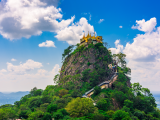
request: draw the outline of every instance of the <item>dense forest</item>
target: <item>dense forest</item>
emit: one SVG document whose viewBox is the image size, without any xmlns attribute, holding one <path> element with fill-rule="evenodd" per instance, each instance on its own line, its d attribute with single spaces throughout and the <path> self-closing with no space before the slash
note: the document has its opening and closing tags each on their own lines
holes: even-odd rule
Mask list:
<svg viewBox="0 0 160 120">
<path fill-rule="evenodd" d="M 130 79 L 131 70 L 126 65 L 125 59 L 126 55 L 122 53 L 112 55 L 110 50 L 108 50 L 104 43 L 98 43 L 94 45 L 92 44 L 85 46 L 77 44 L 76 46 L 70 46 L 66 49 L 62 55 L 62 60 L 63 64 L 60 73 L 56 75 L 53 79 L 56 85 L 48 85 L 45 90 L 34 88 L 31 90 L 29 94 L 24 96 L 20 100 L 15 102 L 14 105 L 8 104 L 0 106 L 0 120 L 16 119 L 39 120 L 52 120 L 53 117 L 56 120 L 160 120 L 160 111 L 157 107 L 155 100 L 149 89 L 143 87 L 138 83 L 130 84 Z M 108 68 L 108 64 L 117 65 L 116 69 L 118 73 L 117 79 L 112 85 L 112 86 L 106 89 L 102 89 L 97 85 L 102 82 L 109 80 L 114 73 L 115 72 Z M 94 92 L 90 98 L 86 98 L 82 97 L 84 93 L 94 87 Z"/>
</svg>

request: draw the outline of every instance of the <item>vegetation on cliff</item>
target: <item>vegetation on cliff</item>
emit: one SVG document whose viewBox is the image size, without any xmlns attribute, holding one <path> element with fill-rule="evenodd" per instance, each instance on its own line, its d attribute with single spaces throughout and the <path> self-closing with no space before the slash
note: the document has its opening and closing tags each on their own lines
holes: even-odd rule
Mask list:
<svg viewBox="0 0 160 120">
<path fill-rule="evenodd" d="M 116 55 L 112 55 L 110 51 L 100 43 L 96 44 L 97 45 L 90 44 L 87 46 L 79 46 L 78 43 L 75 49 L 74 46 L 69 46 L 64 52 L 62 56 L 64 61 L 61 69 L 60 74 L 55 76 L 54 81 L 57 85 L 48 85 L 45 90 L 37 89 L 36 87 L 31 90 L 29 94 L 22 97 L 20 101 L 16 101 L 13 105 L 4 105 L 0 106 L 0 120 L 4 120 L 18 118 L 30 120 L 50 120 L 53 118 L 56 120 L 156 120 L 160 119 L 160 110 L 156 106 L 155 100 L 149 89 L 143 88 L 139 83 L 135 83 L 130 86 L 130 77 L 127 75 L 131 73 L 131 70 L 126 67 L 125 56 L 124 54 L 120 53 Z M 117 70 L 119 74 L 118 75 L 117 80 L 113 83 L 111 88 L 106 89 L 102 89 L 96 85 L 102 82 L 109 80 L 115 71 L 113 69 L 109 69 L 108 64 L 118 65 Z M 82 98 L 82 94 L 94 87 L 94 94 L 90 97 L 93 99 L 87 98 Z"/>
</svg>

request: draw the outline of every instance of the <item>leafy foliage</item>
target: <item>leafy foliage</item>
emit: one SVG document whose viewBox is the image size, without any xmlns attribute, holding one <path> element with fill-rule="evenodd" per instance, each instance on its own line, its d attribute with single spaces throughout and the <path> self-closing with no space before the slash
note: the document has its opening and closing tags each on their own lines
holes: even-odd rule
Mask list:
<svg viewBox="0 0 160 120">
<path fill-rule="evenodd" d="M 65 109 L 67 110 L 67 112 L 71 115 L 69 116 L 76 117 L 80 117 L 90 114 L 88 113 L 93 113 L 96 109 L 93 104 L 92 100 L 88 98 L 81 98 L 77 97 L 79 98 L 74 99 L 69 103 L 68 104 Z"/>
<path fill-rule="evenodd" d="M 69 46 L 66 50 L 65 48 L 63 55 L 62 53 L 62 61 L 65 57 L 69 56 L 72 51 L 74 46 L 73 45 Z"/>
<path fill-rule="evenodd" d="M 100 43 L 96 44 L 89 44 L 88 47 L 82 45 L 76 44 L 77 48 L 72 52 L 74 46 L 70 46 L 64 50 L 62 57 L 63 59 L 68 57 L 72 55 L 79 55 L 86 60 L 88 59 L 88 55 L 87 57 L 83 55 L 83 51 L 87 52 L 89 49 L 93 49 L 95 51 L 96 63 L 91 63 L 87 61 L 86 66 L 94 65 L 96 67 L 93 69 L 86 69 L 81 73 L 77 70 L 76 75 L 67 75 L 63 78 L 59 79 L 60 75 L 58 74 L 55 76 L 54 81 L 57 85 L 48 85 L 45 90 L 33 88 L 28 95 L 23 96 L 20 100 L 15 102 L 14 105 L 8 105 L 10 104 L 0 106 L 0 120 L 15 119 L 40 120 L 50 120 L 53 118 L 56 120 L 105 120 L 156 120 L 160 119 L 160 111 L 157 107 L 157 104 L 155 103 L 155 99 L 148 88 L 144 88 L 138 83 L 134 83 L 130 86 L 126 83 L 130 81 L 131 78 L 127 76 L 132 72 L 130 68 L 126 67 L 126 63 L 125 59 L 126 55 L 122 53 L 117 54 L 112 56 L 111 51 L 110 51 Z M 108 69 L 108 64 L 117 65 L 118 76 L 116 81 L 113 83 L 112 88 L 102 89 L 96 85 L 104 81 L 108 77 L 112 76 L 112 70 Z M 91 97 L 93 98 L 81 98 L 82 94 L 91 89 L 94 88 L 94 93 Z M 76 61 L 72 64 L 75 64 L 79 61 Z M 104 66 L 100 67 L 103 62 Z M 61 73 L 65 73 L 65 71 L 61 71 Z"/>
</svg>

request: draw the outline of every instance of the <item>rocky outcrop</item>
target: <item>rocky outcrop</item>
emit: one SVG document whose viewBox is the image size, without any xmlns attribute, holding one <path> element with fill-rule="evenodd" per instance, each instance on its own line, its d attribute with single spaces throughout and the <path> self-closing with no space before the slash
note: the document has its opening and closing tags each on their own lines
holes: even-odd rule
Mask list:
<svg viewBox="0 0 160 120">
<path fill-rule="evenodd" d="M 80 46 L 76 48 L 74 52 L 73 52 L 68 56 L 65 59 L 61 68 L 59 83 L 59 85 L 61 85 L 63 84 L 67 86 L 67 82 L 71 81 L 72 77 L 73 76 L 78 75 L 79 78 L 75 77 L 74 80 L 74 84 L 76 84 L 76 86 L 80 84 L 82 85 L 84 81 L 85 82 L 90 83 L 91 80 L 92 84 L 90 84 L 90 89 L 101 83 L 105 81 L 107 82 L 108 80 L 109 84 L 108 87 L 113 89 L 112 86 L 113 83 L 117 80 L 117 76 L 114 77 L 112 81 L 109 81 L 116 71 L 116 67 L 112 68 L 113 67 L 109 68 L 108 65 L 111 64 L 113 65 L 113 62 L 110 51 L 103 46 L 104 45 L 96 46 L 97 44 L 96 45 L 88 46 Z M 127 86 L 130 87 L 130 80 L 127 81 Z M 85 76 L 85 81 L 84 79 Z"/>
<path fill-rule="evenodd" d="M 85 46 L 83 50 L 75 53 L 73 52 L 75 54 L 72 54 L 65 58 L 64 62 L 61 69 L 60 76 L 60 80 L 64 78 L 64 77 L 69 75 L 73 76 L 77 74 L 82 74 L 83 71 L 88 69 L 90 73 L 95 70 L 104 72 L 105 70 L 105 73 L 99 77 L 98 81 L 100 81 L 97 83 L 101 83 L 103 81 L 107 81 L 114 73 L 115 72 L 108 68 L 108 64 L 112 64 L 112 60 L 111 56 L 109 52 L 105 47 L 97 48 L 98 49 L 92 48 L 88 48 L 88 46 Z M 89 82 L 89 78 L 87 81 Z"/>
</svg>

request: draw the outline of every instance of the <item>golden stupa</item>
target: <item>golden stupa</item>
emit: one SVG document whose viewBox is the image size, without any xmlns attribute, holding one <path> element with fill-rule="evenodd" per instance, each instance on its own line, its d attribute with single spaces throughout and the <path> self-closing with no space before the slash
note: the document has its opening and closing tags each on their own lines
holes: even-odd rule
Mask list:
<svg viewBox="0 0 160 120">
<path fill-rule="evenodd" d="M 91 32 L 90 35 L 88 31 L 88 34 L 85 38 L 85 32 L 82 39 L 80 39 L 80 45 L 86 45 L 91 43 L 95 44 L 98 43 L 102 43 L 102 39 L 103 41 L 102 36 L 96 36 L 95 38 L 95 32 L 93 37 L 92 35 L 91 37 Z"/>
</svg>

